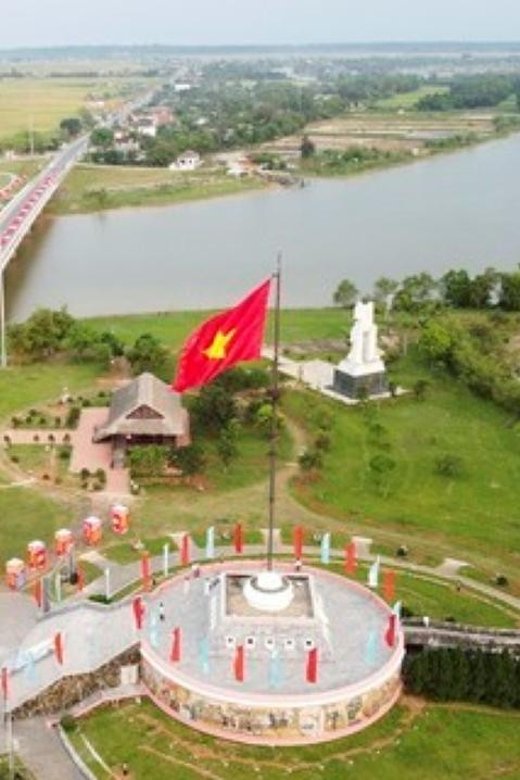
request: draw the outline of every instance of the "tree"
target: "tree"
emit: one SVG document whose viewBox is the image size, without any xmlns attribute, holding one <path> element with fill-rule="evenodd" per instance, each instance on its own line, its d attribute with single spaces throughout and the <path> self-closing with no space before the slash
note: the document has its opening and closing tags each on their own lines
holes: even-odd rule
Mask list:
<svg viewBox="0 0 520 780">
<path fill-rule="evenodd" d="M 339 284 L 333 295 L 333 303 L 343 308 L 349 308 L 354 304 L 359 294 L 357 289 L 351 281 L 347 279 L 343 279 Z"/>
<path fill-rule="evenodd" d="M 226 426 L 221 429 L 217 443 L 217 452 L 226 470 L 228 469 L 232 460 L 236 459 L 239 453 L 237 442 L 239 426 L 237 420 L 233 419 Z"/>
<path fill-rule="evenodd" d="M 501 280 L 501 289 L 499 301 L 500 306 L 507 311 L 520 311 L 520 272 L 515 272 L 511 273 L 502 273 L 500 278 Z"/>
<path fill-rule="evenodd" d="M 138 375 L 144 372 L 150 372 L 159 376 L 164 375 L 168 366 L 169 360 L 169 355 L 166 349 L 154 335 L 150 334 L 143 334 L 136 339 L 133 347 L 127 353 L 127 357 L 132 369 L 133 375 Z"/>
<path fill-rule="evenodd" d="M 382 276 L 377 279 L 374 284 L 373 296 L 376 301 L 384 304 L 386 315 L 390 312 L 392 304 L 392 300 L 399 287 L 400 283 L 399 282 L 388 277 Z"/>
<path fill-rule="evenodd" d="M 377 490 L 385 496 L 388 494 L 389 488 L 389 475 L 396 468 L 396 463 L 388 454 L 381 453 L 372 457 L 369 462 L 369 468 Z"/>
<path fill-rule="evenodd" d="M 431 302 L 437 286 L 430 274 L 423 272 L 422 273 L 406 277 L 402 282 L 400 290 L 397 293 L 394 300 L 394 308 L 413 313 L 418 312 Z"/>
<path fill-rule="evenodd" d="M 314 142 L 306 135 L 304 135 L 301 141 L 300 147 L 300 151 L 302 159 L 307 159 L 313 156 L 316 150 Z"/>
<path fill-rule="evenodd" d="M 203 386 L 193 403 L 193 409 L 196 426 L 204 431 L 217 432 L 229 425 L 230 421 L 236 417 L 237 413 L 236 404 L 232 396 L 217 380 L 210 384 Z"/>
<path fill-rule="evenodd" d="M 32 314 L 26 322 L 10 329 L 10 340 L 16 352 L 32 359 L 41 359 L 52 356 L 64 348 L 66 339 L 75 323 L 74 319 L 67 311 L 65 307 L 55 311 L 44 308 L 39 308 Z"/>
<path fill-rule="evenodd" d="M 90 143 L 92 146 L 99 147 L 106 149 L 112 146 L 114 141 L 114 134 L 113 130 L 107 127 L 98 127 L 93 130 L 90 135 Z"/>
<path fill-rule="evenodd" d="M 194 442 L 189 445 L 183 447 L 171 448 L 168 454 L 168 462 L 181 470 L 184 475 L 191 476 L 195 474 L 199 474 L 204 470 L 206 463 L 206 455 L 203 447 L 200 442 Z"/>
<path fill-rule="evenodd" d="M 459 329 L 451 323 L 442 323 L 436 319 L 429 319 L 423 327 L 419 342 L 419 348 L 422 354 L 431 362 L 442 361 L 446 363 L 450 362 L 454 345 L 458 339 L 459 335 Z"/>
<path fill-rule="evenodd" d="M 76 117 L 69 117 L 63 119 L 60 123 L 60 129 L 66 133 L 70 138 L 77 136 L 81 131 L 82 125 L 80 119 Z"/>
<path fill-rule="evenodd" d="M 471 305 L 471 292 L 472 282 L 466 270 L 463 269 L 459 270 L 450 270 L 440 278 L 440 288 L 443 301 L 447 304 L 457 308 L 464 308 Z"/>
</svg>

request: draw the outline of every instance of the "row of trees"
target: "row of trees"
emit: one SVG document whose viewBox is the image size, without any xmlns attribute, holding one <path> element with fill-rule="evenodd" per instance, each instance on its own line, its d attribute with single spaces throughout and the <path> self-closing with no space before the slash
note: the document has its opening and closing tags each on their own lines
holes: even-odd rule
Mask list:
<svg viewBox="0 0 520 780">
<path fill-rule="evenodd" d="M 504 708 L 520 708 L 520 659 L 506 652 L 489 653 L 478 650 L 464 650 L 460 648 L 430 649 L 418 653 L 406 655 L 403 670 L 405 685 L 408 692 L 439 701 L 469 701 Z"/>
<path fill-rule="evenodd" d="M 164 378 L 167 373 L 171 373 L 171 357 L 168 351 L 154 335 L 145 333 L 139 336 L 132 346 L 127 346 L 110 331 L 99 331 L 89 325 L 74 318 L 64 306 L 58 310 L 39 308 L 25 322 L 11 325 L 8 329 L 8 345 L 10 353 L 14 358 L 22 362 L 39 361 L 59 356 L 63 356 L 73 360 L 89 361 L 108 366 L 114 358 L 126 357 L 135 375 L 147 370 Z"/>
<path fill-rule="evenodd" d="M 506 311 L 520 311 L 520 271 L 500 272 L 493 268 L 487 268 L 484 272 L 472 276 L 464 269 L 450 270 L 437 280 L 428 273 L 424 272 L 408 276 L 400 281 L 383 276 L 376 280 L 370 297 L 376 301 L 394 309 L 414 314 L 432 312 L 443 306 L 459 309 L 486 309 L 497 307 Z M 346 308 L 350 307 L 361 295 L 352 280 L 344 279 L 338 285 L 333 295 L 334 304 Z"/>
<path fill-rule="evenodd" d="M 417 104 L 417 109 L 421 111 L 448 111 L 456 109 L 469 109 L 495 106 L 507 99 L 510 95 L 514 94 L 518 102 L 520 98 L 520 79 L 516 76 L 489 73 L 466 76 L 459 76 L 450 83 L 447 88 L 422 97 Z"/>
</svg>

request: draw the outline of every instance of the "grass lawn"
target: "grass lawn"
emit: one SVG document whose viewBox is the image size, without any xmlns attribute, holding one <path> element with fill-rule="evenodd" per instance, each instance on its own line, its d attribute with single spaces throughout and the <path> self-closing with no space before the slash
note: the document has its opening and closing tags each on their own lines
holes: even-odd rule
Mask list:
<svg viewBox="0 0 520 780">
<path fill-rule="evenodd" d="M 25 558 L 26 550 L 28 542 L 34 539 L 40 539 L 47 543 L 52 543 L 54 531 L 63 526 L 68 527 L 71 521 L 72 507 L 54 501 L 50 498 L 31 488 L 18 487 L 0 489 L 0 564 L 11 557 Z"/>
<path fill-rule="evenodd" d="M 126 207 L 139 207 L 145 205 L 161 205 L 233 194 L 239 194 L 266 186 L 260 179 L 236 179 L 218 171 L 207 171 L 203 169 L 192 173 L 180 173 L 158 168 L 83 165 L 75 167 L 48 206 L 48 212 L 55 214 L 81 213 Z"/>
<path fill-rule="evenodd" d="M 375 104 L 378 110 L 387 110 L 414 109 L 418 101 L 422 98 L 431 94 L 448 92 L 450 88 L 441 86 L 422 86 L 416 90 L 397 94 L 379 101 Z"/>
<path fill-rule="evenodd" d="M 383 719 L 362 733 L 324 745 L 278 749 L 242 746 L 229 742 L 225 743 L 198 733 L 173 721 L 147 701 L 100 710 L 80 721 L 80 727 L 72 736 L 74 744 L 99 779 L 110 777 L 93 758 L 82 739 L 83 733 L 113 772 L 120 771 L 123 762 L 127 763 L 134 779 L 165 780 L 174 776 L 179 780 L 195 780 L 209 776 L 215 780 L 241 780 L 249 775 L 264 780 L 280 780 L 290 774 L 301 780 L 335 780 L 352 776 L 359 780 L 417 780 L 467 780 L 486 780 L 494 775 L 511 780 L 520 776 L 519 714 L 474 707 L 427 705 L 406 700 Z"/>
<path fill-rule="evenodd" d="M 99 331 L 109 330 L 127 344 L 132 344 L 142 333 L 151 333 L 171 349 L 178 350 L 190 332 L 206 318 L 215 313 L 214 311 L 189 311 L 185 312 L 177 312 L 89 318 L 85 321 Z M 350 320 L 344 310 L 332 307 L 320 309 L 282 310 L 281 315 L 281 341 L 285 346 L 301 342 L 332 340 L 338 341 L 347 330 Z M 271 317 L 266 328 L 266 339 L 270 342 L 273 330 Z"/>
<path fill-rule="evenodd" d="M 518 507 L 518 486 L 520 478 L 520 438 L 508 415 L 492 404 L 478 399 L 458 383 L 443 376 L 430 374 L 411 357 L 395 366 L 392 379 L 409 388 L 418 377 L 426 377 L 430 383 L 426 399 L 420 403 L 411 396 L 369 405 L 368 413 L 360 407 L 348 408 L 320 399 L 308 392 L 287 394 L 285 404 L 288 413 L 311 428 L 322 413 L 332 414 L 331 450 L 325 456 L 325 464 L 317 479 L 300 479 L 294 487 L 296 496 L 313 509 L 339 519 L 348 520 L 359 530 L 373 530 L 395 543 L 406 543 L 412 550 L 417 537 L 426 537 L 456 558 L 465 554 L 499 571 L 502 566 L 513 574 L 520 560 L 520 517 Z M 462 475 L 451 479 L 436 472 L 437 459 L 447 454 L 461 458 Z M 382 454 L 391 458 L 395 467 L 382 476 L 379 485 L 370 466 L 372 458 Z"/>
</svg>

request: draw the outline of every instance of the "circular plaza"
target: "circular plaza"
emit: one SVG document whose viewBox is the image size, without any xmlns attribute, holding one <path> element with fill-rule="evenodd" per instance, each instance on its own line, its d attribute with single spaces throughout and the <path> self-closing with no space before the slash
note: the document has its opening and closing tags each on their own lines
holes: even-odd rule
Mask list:
<svg viewBox="0 0 520 780">
<path fill-rule="evenodd" d="M 404 652 L 404 636 L 390 607 L 372 591 L 354 582 L 325 570 L 306 567 L 297 571 L 289 564 L 275 563 L 283 594 L 278 608 L 266 607 L 249 593 L 265 572 L 265 563 L 254 561 L 213 563 L 178 575 L 161 586 L 148 603 L 141 638 L 142 678 L 154 702 L 170 715 L 199 730 L 233 740 L 261 744 L 299 744 L 331 740 L 362 729 L 387 712 L 401 691 L 400 671 Z"/>
</svg>

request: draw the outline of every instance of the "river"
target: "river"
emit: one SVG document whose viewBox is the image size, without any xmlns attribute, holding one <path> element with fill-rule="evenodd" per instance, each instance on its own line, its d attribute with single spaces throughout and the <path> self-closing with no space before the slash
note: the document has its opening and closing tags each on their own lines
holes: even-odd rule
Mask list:
<svg viewBox="0 0 520 780">
<path fill-rule="evenodd" d="M 296 307 L 329 305 L 336 285 L 343 277 L 351 278 L 362 292 L 369 293 L 374 280 L 381 275 L 397 278 L 426 269 L 435 277 L 456 266 L 478 271 L 490 265 L 509 270 L 520 261 L 520 134 L 461 151 L 388 170 L 367 173 L 350 179 L 313 181 L 305 188 L 268 191 L 166 207 L 128 210 L 44 219 L 9 268 L 6 278 L 7 313 L 11 322 L 26 318 L 36 306 L 58 307 L 64 304 L 76 316 L 222 307 L 232 303 L 273 269 L 276 253 L 282 251 L 284 266 L 283 306 Z"/>
</svg>

